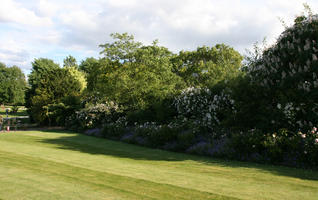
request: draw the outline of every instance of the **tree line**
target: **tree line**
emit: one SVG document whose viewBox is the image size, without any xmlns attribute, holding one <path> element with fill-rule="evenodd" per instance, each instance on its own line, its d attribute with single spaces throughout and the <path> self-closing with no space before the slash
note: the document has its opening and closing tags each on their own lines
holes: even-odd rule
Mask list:
<svg viewBox="0 0 318 200">
<path fill-rule="evenodd" d="M 101 44 L 101 58 L 87 58 L 78 65 L 76 59 L 71 56 L 66 57 L 62 68 L 52 60 L 45 58 L 35 59 L 32 63 L 32 69 L 28 77 L 28 84 L 26 84 L 23 72 L 16 73 L 21 79 L 21 86 L 11 88 L 20 95 L 18 100 L 16 96 L 8 97 L 2 102 L 7 103 L 15 103 L 19 101 L 25 104 L 32 119 L 41 124 L 51 124 L 64 125 L 66 118 L 73 114 L 78 109 L 88 105 L 112 101 L 117 103 L 127 113 L 133 114 L 142 111 L 149 112 L 156 107 L 158 112 L 164 113 L 161 108 L 167 100 L 172 98 L 186 88 L 191 86 L 202 87 L 211 87 L 219 82 L 237 75 L 240 71 L 242 56 L 232 48 L 223 44 L 218 44 L 212 47 L 202 46 L 193 51 L 182 51 L 177 54 L 171 52 L 168 48 L 159 45 L 156 39 L 151 45 L 145 45 L 140 42 L 135 41 L 133 35 L 116 33 L 111 35 L 114 40 L 110 43 Z M 5 70 L 20 70 L 16 66 Z M 8 85 L 3 81 L 0 87 Z"/>
</svg>

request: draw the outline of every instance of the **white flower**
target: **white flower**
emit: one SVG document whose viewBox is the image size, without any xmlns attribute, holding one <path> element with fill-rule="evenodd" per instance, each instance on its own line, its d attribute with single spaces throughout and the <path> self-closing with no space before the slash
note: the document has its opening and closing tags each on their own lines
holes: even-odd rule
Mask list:
<svg viewBox="0 0 318 200">
<path fill-rule="evenodd" d="M 196 78 L 199 76 L 197 73 L 193 73 L 192 76 Z"/>
<path fill-rule="evenodd" d="M 317 61 L 318 59 L 316 55 L 314 54 L 312 54 L 312 59 L 313 61 Z"/>
<path fill-rule="evenodd" d="M 281 109 L 281 104 L 277 104 L 277 108 L 280 109 Z"/>
<path fill-rule="evenodd" d="M 310 42 L 307 38 L 306 43 L 305 47 L 304 45 L 304 50 L 306 51 L 310 49 Z"/>
<path fill-rule="evenodd" d="M 284 79 L 286 76 L 286 74 L 284 70 L 282 73 L 282 78 Z"/>
</svg>

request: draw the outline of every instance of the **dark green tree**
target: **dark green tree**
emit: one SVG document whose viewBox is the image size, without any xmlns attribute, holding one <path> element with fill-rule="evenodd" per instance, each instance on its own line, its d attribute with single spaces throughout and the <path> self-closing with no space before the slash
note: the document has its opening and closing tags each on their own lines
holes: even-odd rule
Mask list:
<svg viewBox="0 0 318 200">
<path fill-rule="evenodd" d="M 53 123 L 63 125 L 65 118 L 69 115 L 71 115 L 70 110 L 74 110 L 76 105 L 67 105 L 66 102 L 73 102 L 68 99 L 73 98 L 79 98 L 81 93 L 82 87 L 81 82 L 73 76 L 67 68 L 60 68 L 58 64 L 55 64 L 52 60 L 41 58 L 42 59 L 37 59 L 32 63 L 33 67 L 32 71 L 29 76 L 29 82 L 30 88 L 28 89 L 26 97 L 28 110 L 32 118 L 37 122 L 43 124 L 49 123 L 49 124 Z M 56 109 L 59 109 L 58 113 Z"/>
</svg>

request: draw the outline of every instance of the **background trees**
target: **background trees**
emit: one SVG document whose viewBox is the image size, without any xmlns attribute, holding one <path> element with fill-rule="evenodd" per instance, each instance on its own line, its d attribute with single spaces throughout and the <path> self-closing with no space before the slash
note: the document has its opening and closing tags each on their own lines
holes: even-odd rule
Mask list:
<svg viewBox="0 0 318 200">
<path fill-rule="evenodd" d="M 0 104 L 6 103 L 7 104 L 23 104 L 24 102 L 24 98 L 26 86 L 26 83 L 25 76 L 19 67 L 15 66 L 11 67 L 6 67 L 6 65 L 2 63 L 0 63 Z"/>
</svg>

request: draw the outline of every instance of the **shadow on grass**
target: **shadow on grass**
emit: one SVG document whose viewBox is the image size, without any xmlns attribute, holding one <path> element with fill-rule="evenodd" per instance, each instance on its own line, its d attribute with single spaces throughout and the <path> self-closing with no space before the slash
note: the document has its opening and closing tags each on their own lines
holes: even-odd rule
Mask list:
<svg viewBox="0 0 318 200">
<path fill-rule="evenodd" d="M 57 148 L 68 150 L 77 151 L 90 154 L 97 154 L 138 160 L 161 161 L 181 161 L 190 160 L 201 163 L 225 167 L 240 168 L 249 168 L 267 172 L 278 175 L 310 180 L 318 180 L 318 171 L 314 170 L 292 168 L 288 167 L 264 164 L 260 164 L 249 162 L 232 161 L 223 159 L 218 159 L 195 155 L 165 151 L 166 150 L 153 149 L 131 144 L 88 136 L 81 134 L 59 130 L 45 130 L 42 132 L 67 133 L 71 135 L 52 139 L 40 139 L 38 142 L 57 145 Z"/>
</svg>

